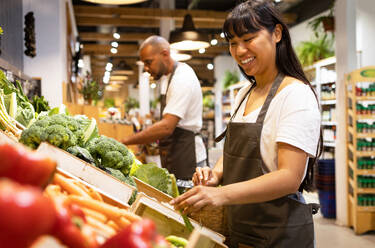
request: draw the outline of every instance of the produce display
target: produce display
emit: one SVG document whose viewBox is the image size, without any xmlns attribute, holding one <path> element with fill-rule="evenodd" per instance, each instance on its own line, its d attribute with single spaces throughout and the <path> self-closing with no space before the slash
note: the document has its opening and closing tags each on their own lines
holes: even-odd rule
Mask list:
<svg viewBox="0 0 375 248">
<path fill-rule="evenodd" d="M 127 147 L 115 139 L 100 135 L 95 118 L 90 119 L 83 115 L 71 116 L 64 106 L 51 109 L 43 97 L 34 97 L 32 104 L 25 95 L 19 82 L 12 84 L 0 69 L 0 129 L 22 144 L 12 144 L 2 143 L 0 134 L 0 247 L 22 248 L 27 247 L 38 248 L 38 242 L 45 237 L 52 237 L 64 246 L 72 248 L 113 248 L 120 247 L 149 248 L 184 247 L 188 244 L 185 239 L 172 235 L 165 239 L 157 233 L 155 223 L 130 212 L 127 205 L 113 205 L 113 199 L 108 202 L 106 197 L 86 184 L 57 170 L 57 162 L 35 151 L 42 142 L 46 142 L 63 150 L 97 167 L 123 182 L 136 188 L 134 177 L 175 198 L 179 194 L 174 175 L 154 164 L 141 164 Z M 190 233 L 194 229 L 187 216 L 182 216 Z M 135 201 L 138 191 L 134 191 L 128 203 L 130 205 Z M 71 156 L 61 151 L 67 156 Z"/>
</svg>

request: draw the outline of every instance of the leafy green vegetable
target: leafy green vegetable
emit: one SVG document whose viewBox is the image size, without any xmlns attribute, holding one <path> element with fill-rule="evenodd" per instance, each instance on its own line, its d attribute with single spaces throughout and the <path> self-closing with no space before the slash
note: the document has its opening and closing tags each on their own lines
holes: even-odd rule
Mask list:
<svg viewBox="0 0 375 248">
<path fill-rule="evenodd" d="M 4 90 L 3 91 L 4 95 L 10 95 L 13 93 L 17 94 L 16 95 L 16 101 L 17 99 L 16 107 L 12 108 L 13 112 L 16 108 L 17 110 L 15 116 L 13 116 L 19 123 L 26 127 L 34 120 L 35 116 L 35 111 L 33 106 L 30 102 L 26 95 L 24 93 L 21 85 L 19 81 L 16 81 L 16 85 L 15 85 L 8 80 L 3 72 L 0 69 L 0 88 Z M 11 100 L 9 103 L 9 105 L 12 101 L 12 106 L 15 106 L 15 102 Z M 8 108 L 6 109 L 10 109 L 10 105 L 6 107 Z"/>
<path fill-rule="evenodd" d="M 151 163 L 149 164 L 145 164 L 141 165 L 134 171 L 132 175 L 142 181 L 148 184 L 169 195 L 173 197 L 175 197 L 177 193 L 174 186 L 173 181 L 175 182 L 175 178 L 173 174 L 169 174 L 168 170 L 167 169 L 158 167 L 156 164 Z"/>
<path fill-rule="evenodd" d="M 86 147 L 96 161 L 98 161 L 98 165 L 102 167 L 107 167 L 120 170 L 124 175 L 128 175 L 132 164 L 134 160 L 134 156 L 132 154 L 127 148 L 126 146 L 114 139 L 104 136 L 100 136 L 89 141 Z"/>
<path fill-rule="evenodd" d="M 72 146 L 68 148 L 67 151 L 68 152 L 77 157 L 91 164 L 96 165 L 95 162 L 95 161 L 87 149 L 84 148 L 79 146 Z"/>
<path fill-rule="evenodd" d="M 91 119 L 88 118 L 84 115 L 77 115 L 73 117 L 77 120 L 78 120 L 81 126 L 84 131 L 83 143 L 86 144 L 88 141 L 94 139 L 92 138 L 97 138 L 99 137 L 99 133 L 97 125 L 95 118 L 91 118 Z"/>
<path fill-rule="evenodd" d="M 226 89 L 230 86 L 239 82 L 239 77 L 237 73 L 238 72 L 232 72 L 228 70 L 225 72 L 224 81 L 223 79 L 224 83 L 223 88 Z"/>
<path fill-rule="evenodd" d="M 32 100 L 32 104 L 35 110 L 35 112 L 39 114 L 40 113 L 43 111 L 49 111 L 50 109 L 50 107 L 48 101 L 42 96 L 40 97 L 35 95 Z"/>
</svg>

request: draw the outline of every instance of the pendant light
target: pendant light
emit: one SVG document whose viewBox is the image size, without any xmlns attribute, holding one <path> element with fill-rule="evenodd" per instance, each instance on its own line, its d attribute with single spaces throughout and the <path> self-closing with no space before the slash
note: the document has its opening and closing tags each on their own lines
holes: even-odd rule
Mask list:
<svg viewBox="0 0 375 248">
<path fill-rule="evenodd" d="M 148 1 L 146 0 L 82 0 L 85 1 L 98 4 L 107 4 L 116 5 L 129 4 L 133 4 Z"/>
<path fill-rule="evenodd" d="M 181 30 L 177 30 L 171 31 L 170 36 L 170 48 L 178 50 L 198 50 L 201 48 L 206 48 L 210 46 L 209 39 L 207 34 L 198 32 L 195 28 L 191 14 L 187 14 L 184 18 L 183 25 Z"/>
<path fill-rule="evenodd" d="M 121 60 L 117 65 L 113 67 L 112 71 L 114 75 L 133 75 L 134 73 L 134 72 L 131 66 L 127 64 L 125 60 Z"/>
<path fill-rule="evenodd" d="M 192 55 L 183 53 L 179 53 L 177 50 L 171 49 L 170 52 L 170 54 L 173 60 L 178 61 L 186 61 L 191 59 L 192 57 Z"/>
</svg>

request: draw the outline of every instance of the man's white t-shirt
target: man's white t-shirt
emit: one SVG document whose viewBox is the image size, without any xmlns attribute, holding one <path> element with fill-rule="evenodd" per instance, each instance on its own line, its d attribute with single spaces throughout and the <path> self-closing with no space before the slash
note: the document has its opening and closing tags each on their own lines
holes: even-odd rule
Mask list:
<svg viewBox="0 0 375 248">
<path fill-rule="evenodd" d="M 320 126 L 321 118 L 318 104 L 314 94 L 308 85 L 297 82 L 288 85 L 276 94 L 271 102 L 265 117 L 261 135 L 260 149 L 262 158 L 265 164 L 270 171 L 277 171 L 277 142 L 281 142 L 289 144 L 306 152 L 310 158 L 315 156 L 320 133 Z M 238 122 L 255 123 L 261 109 L 261 107 L 244 116 L 244 112 L 248 96 L 247 95 L 232 122 Z M 236 109 L 240 102 L 248 91 L 250 87 L 250 83 L 239 91 L 235 99 L 234 110 Z M 305 173 L 306 175 L 307 166 L 305 166 Z"/>
<path fill-rule="evenodd" d="M 202 110 L 203 106 L 202 101 L 202 93 L 199 80 L 191 67 L 185 63 L 179 62 L 170 83 L 167 94 L 166 101 L 166 106 L 162 114 L 171 114 L 179 117 L 180 121 L 178 122 L 177 127 L 197 133 L 202 129 Z M 197 135 L 195 139 L 196 162 L 198 163 L 206 159 L 206 150 L 201 136 Z M 160 79 L 161 87 L 161 94 L 165 94 L 167 87 L 169 78 L 171 74 L 164 76 Z"/>
</svg>

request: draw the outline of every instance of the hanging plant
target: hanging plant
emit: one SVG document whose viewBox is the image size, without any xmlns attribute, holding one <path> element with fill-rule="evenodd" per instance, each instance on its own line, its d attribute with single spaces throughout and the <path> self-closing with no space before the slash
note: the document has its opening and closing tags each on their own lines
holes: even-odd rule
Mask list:
<svg viewBox="0 0 375 248">
<path fill-rule="evenodd" d="M 319 16 L 308 23 L 308 24 L 312 29 L 316 38 L 320 37 L 322 31 L 327 32 L 325 33 L 330 32 L 334 33 L 335 28 L 334 9 L 334 5 L 335 1 L 332 1 L 332 5 L 328 14 L 328 15 Z"/>
</svg>

